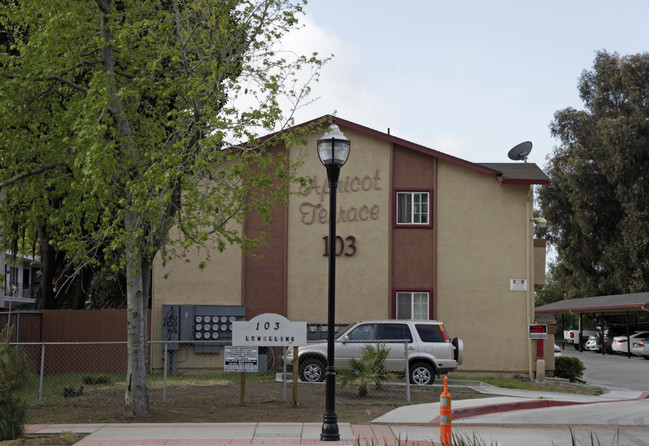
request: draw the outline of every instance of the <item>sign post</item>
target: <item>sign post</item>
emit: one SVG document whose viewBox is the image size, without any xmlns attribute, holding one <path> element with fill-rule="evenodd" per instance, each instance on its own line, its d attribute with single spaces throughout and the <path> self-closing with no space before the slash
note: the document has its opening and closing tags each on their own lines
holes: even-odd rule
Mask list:
<svg viewBox="0 0 649 446">
<path fill-rule="evenodd" d="M 541 379 L 545 378 L 545 365 L 543 344 L 544 340 L 548 338 L 548 334 L 547 325 L 543 324 L 529 324 L 528 332 L 530 340 L 535 340 L 536 346 L 536 378 Z"/>
<path fill-rule="evenodd" d="M 246 372 L 258 372 L 258 347 L 245 347 L 225 346 L 224 371 L 229 372 L 240 372 L 240 403 L 242 406 L 245 402 L 245 376 Z"/>
</svg>

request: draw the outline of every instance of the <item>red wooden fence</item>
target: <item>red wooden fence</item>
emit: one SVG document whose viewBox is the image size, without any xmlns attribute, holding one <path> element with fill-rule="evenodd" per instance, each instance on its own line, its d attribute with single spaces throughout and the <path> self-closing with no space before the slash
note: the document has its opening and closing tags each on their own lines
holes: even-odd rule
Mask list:
<svg viewBox="0 0 649 446">
<path fill-rule="evenodd" d="M 105 309 L 101 310 L 44 310 L 40 312 L 11 313 L 10 322 L 16 329 L 11 341 L 21 343 L 65 343 L 45 346 L 44 374 L 72 373 L 125 373 L 127 369 L 127 311 L 123 309 Z M 31 368 L 38 371 L 41 358 L 41 347 L 29 345 L 24 347 L 30 358 Z M 9 319 L 8 313 L 1 313 L 0 324 L 5 325 Z M 150 311 L 146 317 L 150 341 Z M 102 342 L 123 342 L 123 344 L 98 344 Z M 97 343 L 95 344 L 77 344 L 79 343 Z"/>
</svg>

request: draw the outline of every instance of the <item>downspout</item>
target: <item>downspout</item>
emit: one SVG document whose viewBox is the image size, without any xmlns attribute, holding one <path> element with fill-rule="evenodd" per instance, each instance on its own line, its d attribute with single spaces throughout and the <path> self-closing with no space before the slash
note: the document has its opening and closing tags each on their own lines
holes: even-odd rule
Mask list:
<svg viewBox="0 0 649 446">
<path fill-rule="evenodd" d="M 533 243 L 532 216 L 533 218 L 533 186 L 530 185 L 526 201 L 526 212 L 525 216 L 526 232 L 526 238 L 525 242 L 527 270 L 527 297 L 527 326 L 533 323 L 534 316 L 533 291 L 534 283 L 533 251 L 532 247 Z M 534 379 L 534 361 L 533 340 L 527 339 L 528 353 L 528 371 L 530 379 Z"/>
</svg>

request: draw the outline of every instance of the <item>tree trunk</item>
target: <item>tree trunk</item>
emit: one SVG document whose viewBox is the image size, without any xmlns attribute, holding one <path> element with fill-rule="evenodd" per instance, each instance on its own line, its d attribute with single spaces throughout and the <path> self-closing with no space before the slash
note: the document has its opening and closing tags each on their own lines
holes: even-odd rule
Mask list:
<svg viewBox="0 0 649 446">
<path fill-rule="evenodd" d="M 48 231 L 46 227 L 42 225 L 37 225 L 37 229 L 41 256 L 41 282 L 37 300 L 37 309 L 59 309 L 60 303 L 56 301 L 53 286 L 57 268 L 61 257 L 57 255 L 57 251 L 49 244 L 50 239 Z"/>
<path fill-rule="evenodd" d="M 136 416 L 147 415 L 149 411 L 148 396 L 146 385 L 147 338 L 146 329 L 146 302 L 143 277 L 142 240 L 139 223 L 139 214 L 130 208 L 133 203 L 133 196 L 127 192 L 126 197 L 127 212 L 124 219 L 127 292 L 127 334 L 128 352 L 127 383 L 124 412 L 126 416 Z M 129 123 L 123 109 L 114 76 L 109 76 L 109 94 L 111 99 L 108 109 L 115 122 L 116 128 L 121 138 L 121 150 L 127 167 L 132 164 L 128 162 L 137 159 L 137 151 Z M 95 0 L 101 12 L 101 36 L 105 44 L 102 49 L 102 68 L 107 73 L 115 74 L 115 63 L 112 44 L 111 30 L 108 26 L 111 0 Z M 128 171 L 127 176 L 137 175 L 137 171 Z M 133 167 L 138 163 L 132 163 Z"/>
<path fill-rule="evenodd" d="M 87 267 L 82 267 L 79 271 L 75 280 L 75 291 L 72 308 L 74 310 L 81 310 L 86 308 L 86 303 L 90 281 L 92 276 L 92 272 L 91 268 Z"/>
<path fill-rule="evenodd" d="M 130 210 L 125 217 L 125 228 L 127 233 L 126 248 L 127 263 L 126 268 L 127 292 L 127 330 L 128 352 L 127 385 L 125 397 L 125 415 L 131 417 L 149 414 L 148 392 L 146 386 L 147 331 L 147 307 L 144 287 L 143 270 L 141 258 L 140 239 L 133 234 L 136 234 L 138 214 Z"/>
</svg>

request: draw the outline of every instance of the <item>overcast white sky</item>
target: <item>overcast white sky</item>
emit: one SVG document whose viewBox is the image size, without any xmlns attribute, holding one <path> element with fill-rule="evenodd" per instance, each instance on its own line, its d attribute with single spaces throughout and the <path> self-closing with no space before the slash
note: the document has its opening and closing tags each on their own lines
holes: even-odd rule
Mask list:
<svg viewBox="0 0 649 446">
<path fill-rule="evenodd" d="M 516 144 L 528 140 L 534 144 L 529 160 L 544 168 L 547 156 L 558 142 L 550 136 L 549 126 L 555 112 L 566 107 L 584 108 L 577 92 L 577 81 L 583 70 L 591 70 L 597 49 L 626 55 L 649 51 L 649 0 L 490 0 L 439 1 L 435 0 L 310 0 L 303 18 L 306 28 L 285 41 L 285 45 L 299 53 L 335 54 L 334 59 L 323 69 L 320 82 L 314 85 L 313 94 L 321 99 L 297 112 L 297 123 L 336 111 L 339 117 L 385 132 L 389 127 L 394 135 L 473 162 L 508 162 L 507 152 Z"/>
</svg>

